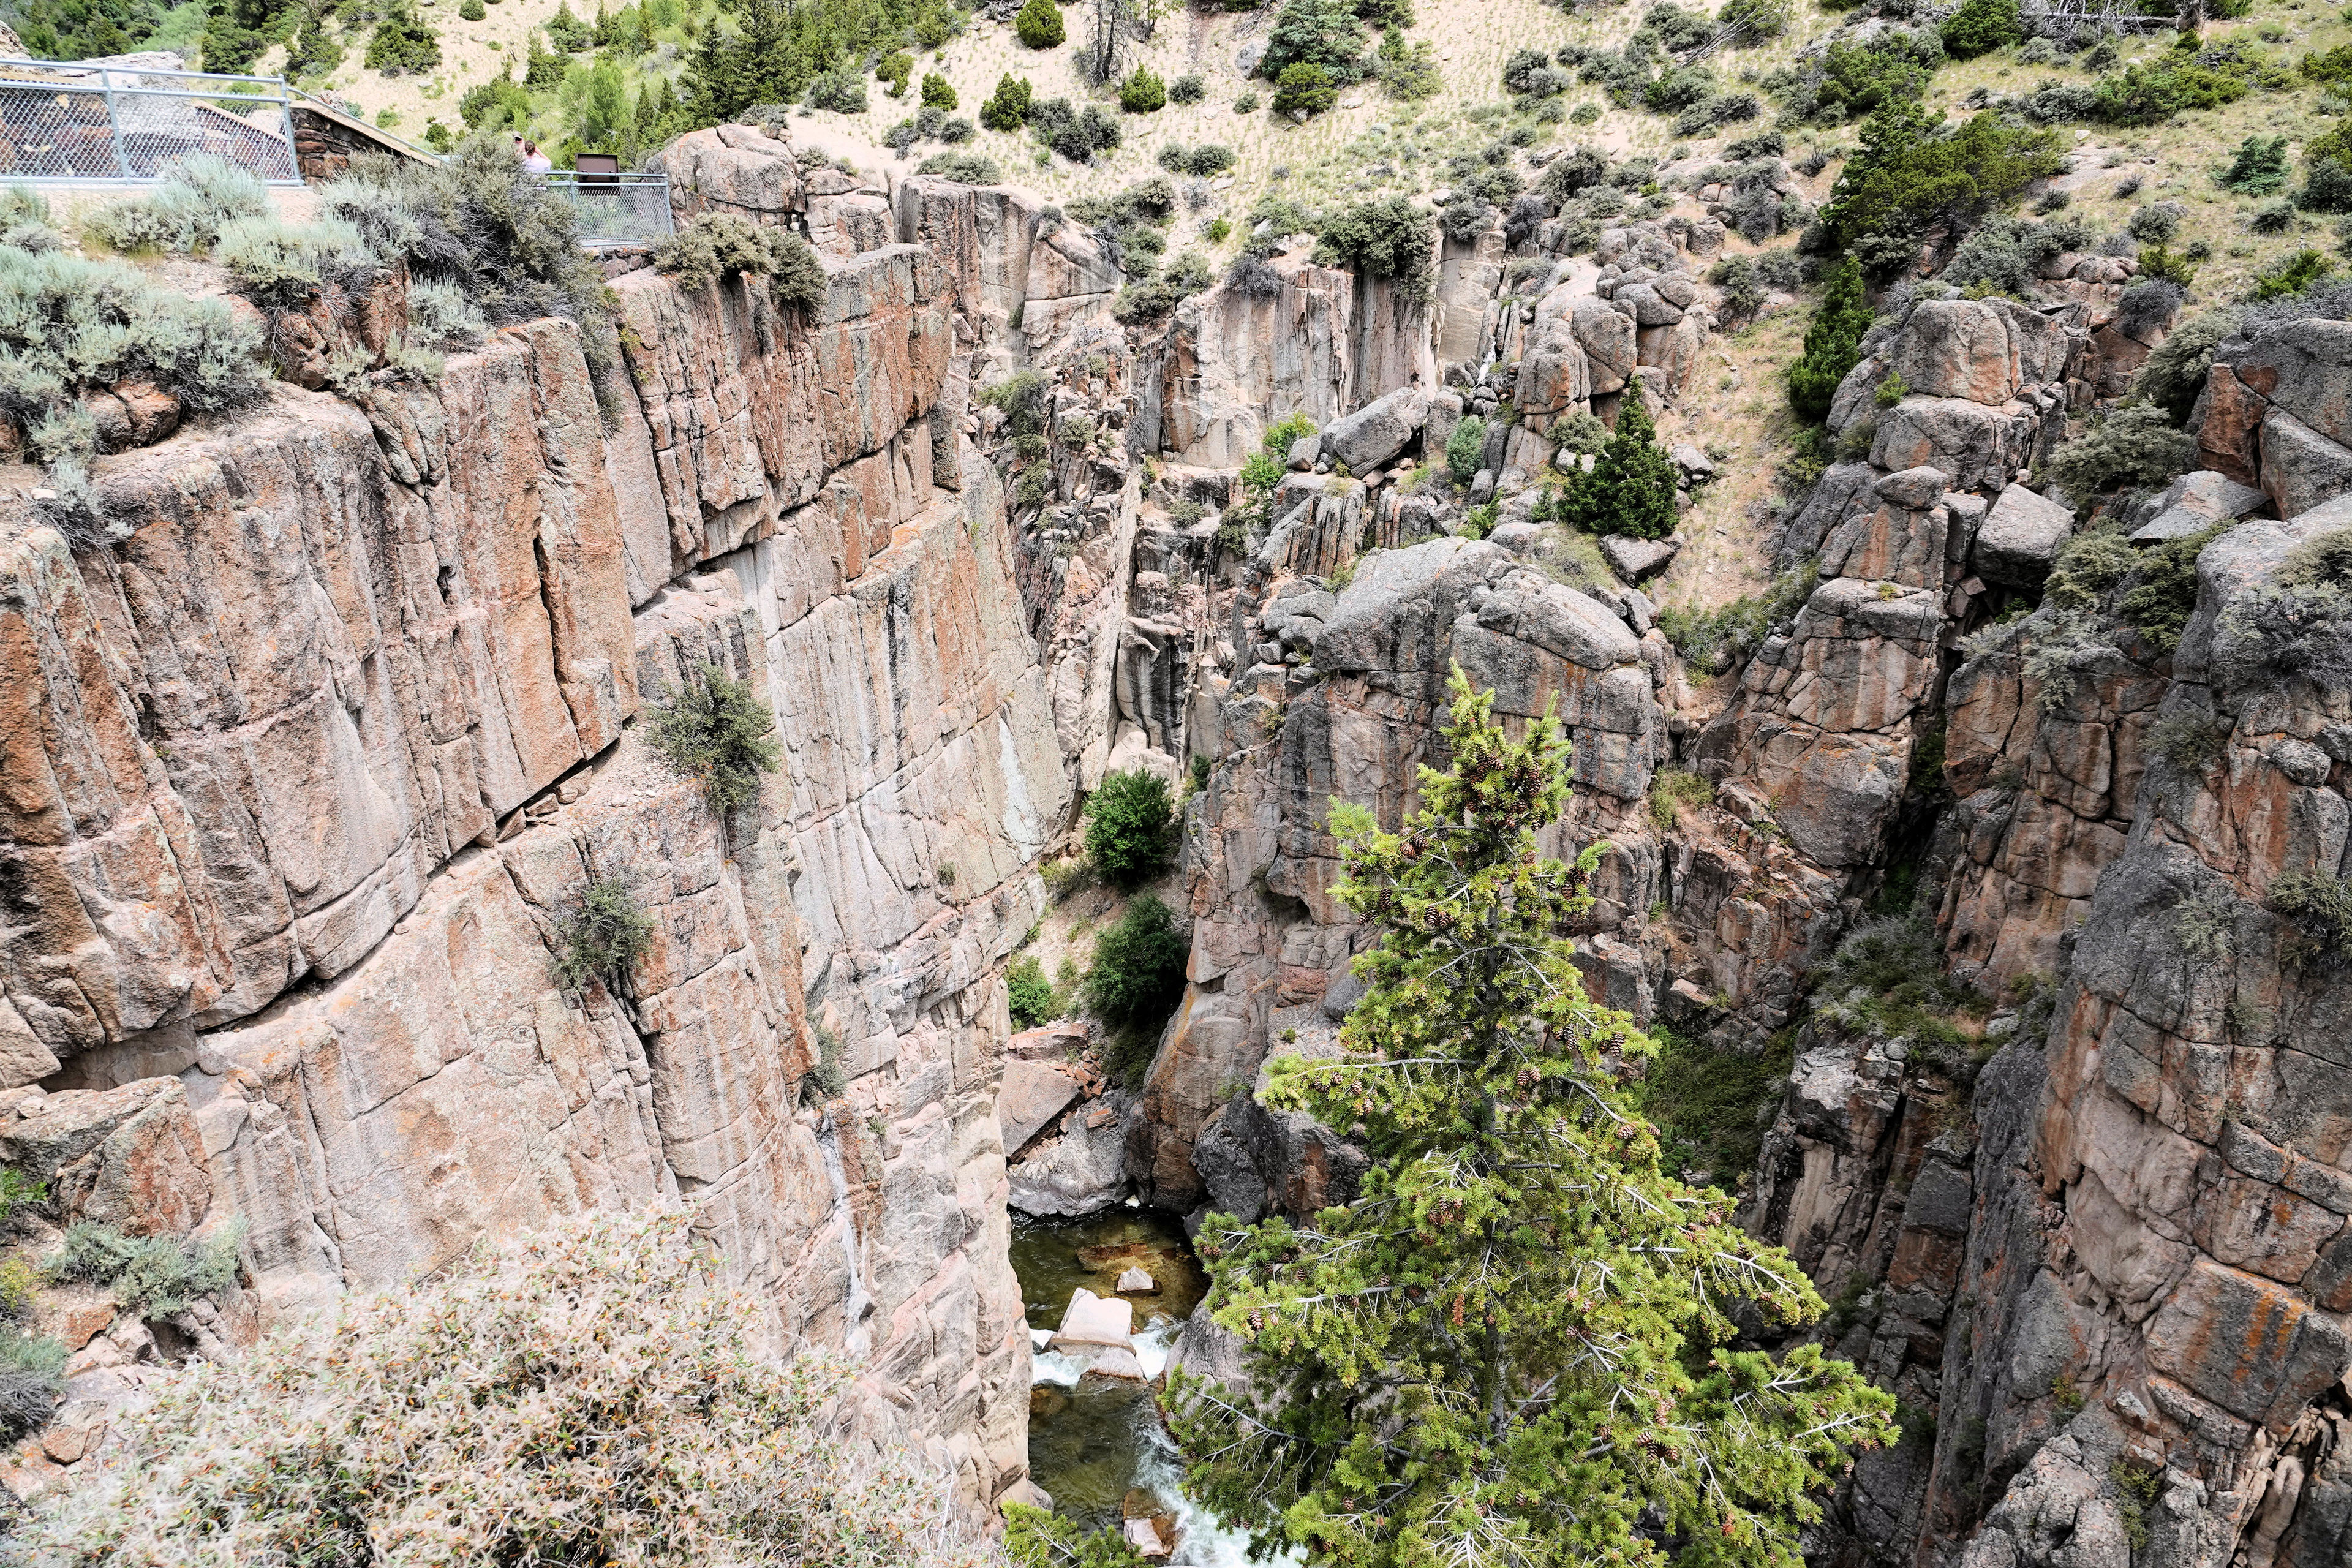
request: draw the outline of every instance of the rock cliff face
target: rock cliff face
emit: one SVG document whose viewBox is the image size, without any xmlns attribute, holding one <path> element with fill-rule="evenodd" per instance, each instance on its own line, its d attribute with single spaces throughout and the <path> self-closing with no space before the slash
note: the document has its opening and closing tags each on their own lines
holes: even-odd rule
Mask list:
<svg viewBox="0 0 2352 1568">
<path fill-rule="evenodd" d="M 127 540 L 79 561 L 18 502 L 6 527 L 7 858 L 17 890 L 1 963 L 11 1151 L 62 1184 L 69 1212 L 178 1230 L 245 1222 L 249 1280 L 223 1331 L 234 1338 L 340 1289 L 394 1285 L 493 1236 L 584 1206 L 691 1197 L 712 1240 L 791 1331 L 866 1353 L 873 1388 L 984 1503 L 1024 1475 L 1028 1343 L 1009 1263 L 996 1091 L 1006 1030 L 1001 959 L 1042 908 L 1034 859 L 1066 817 L 1072 789 L 1007 546 L 1002 489 L 965 440 L 965 395 L 1000 277 L 1049 278 L 1034 261 L 899 242 L 891 202 L 828 170 L 803 176 L 784 146 L 733 127 L 678 147 L 701 200 L 827 231 L 829 297 L 807 321 L 783 316 L 740 279 L 688 294 L 649 269 L 617 278 L 628 374 L 603 420 L 574 327 L 551 321 L 502 333 L 430 387 L 380 384 L 356 404 L 280 386 L 260 414 L 107 461 L 99 479 Z M 773 709 L 784 762 L 754 806 L 722 823 L 641 741 L 633 720 L 703 663 L 746 680 Z M 553 964 L 559 923 L 593 879 L 623 883 L 654 929 L 628 995 L 566 999 Z M 136 1375 L 98 1348 L 78 1360 L 79 1398 Z M 820 1037 L 837 1038 L 844 1092 L 819 1090 Z M 981 231 L 981 196 L 950 187 L 966 232 Z"/>
</svg>

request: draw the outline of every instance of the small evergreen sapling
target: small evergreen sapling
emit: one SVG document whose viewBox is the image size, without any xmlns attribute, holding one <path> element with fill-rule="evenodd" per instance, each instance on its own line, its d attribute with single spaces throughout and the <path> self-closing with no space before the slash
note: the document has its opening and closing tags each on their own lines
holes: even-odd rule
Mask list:
<svg viewBox="0 0 2352 1568">
<path fill-rule="evenodd" d="M 1424 806 L 1391 836 L 1364 808 L 1333 805 L 1348 874 L 1334 894 L 1381 938 L 1355 964 L 1368 989 L 1341 1028 L 1339 1056 L 1276 1060 L 1264 1102 L 1353 1131 L 1372 1161 L 1353 1198 L 1297 1225 L 1279 1216 L 1248 1227 L 1213 1214 L 1199 1234 L 1213 1288 L 1204 1310 L 1247 1344 L 1255 1394 L 1236 1399 L 1215 1382 L 1172 1373 L 1170 1398 L 1193 1495 L 1265 1549 L 1298 1548 L 1316 1563 L 1398 1568 L 1474 1562 L 1654 1565 L 1662 1534 L 1691 1542 L 1686 1560 L 1728 1568 L 1795 1565 L 1798 1533 L 1855 1449 L 1894 1440 L 1893 1398 L 1810 1343 L 1780 1356 L 1732 1349 L 1743 1316 L 1801 1324 L 1824 1307 L 1792 1259 L 1739 1229 L 1721 1192 L 1693 1190 L 1661 1172 L 1657 1135 L 1631 1107 L 1618 1061 L 1653 1054 L 1630 1017 L 1586 998 L 1568 934 L 1590 909 L 1600 844 L 1569 865 L 1539 854 L 1535 834 L 1562 814 L 1569 746 L 1549 712 L 1514 743 L 1457 668 L 1445 735 L 1450 771 L 1422 770 Z"/>
<path fill-rule="evenodd" d="M 1816 422 L 1827 416 L 1839 384 L 1860 360 L 1859 342 L 1871 325 L 1873 315 L 1865 300 L 1864 280 L 1858 265 L 1850 258 L 1842 259 L 1829 269 L 1822 305 L 1807 331 L 1802 355 L 1790 366 L 1788 376 L 1791 406 L 1801 418 Z"/>
<path fill-rule="evenodd" d="M 1675 471 L 1671 458 L 1656 444 L 1638 382 L 1628 384 L 1621 403 L 1616 428 L 1597 457 L 1591 471 L 1572 476 L 1558 509 L 1562 521 L 1589 532 L 1623 534 L 1643 539 L 1661 539 L 1672 533 L 1677 522 Z"/>
</svg>

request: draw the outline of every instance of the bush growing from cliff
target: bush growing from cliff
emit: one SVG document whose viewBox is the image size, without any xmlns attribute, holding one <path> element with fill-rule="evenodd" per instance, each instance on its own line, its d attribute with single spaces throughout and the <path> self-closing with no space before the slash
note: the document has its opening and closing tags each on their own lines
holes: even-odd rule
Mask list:
<svg viewBox="0 0 2352 1568">
<path fill-rule="evenodd" d="M 208 1237 L 132 1237 L 111 1226 L 82 1221 L 66 1228 L 60 1251 L 46 1263 L 52 1279 L 81 1280 L 108 1288 L 124 1311 L 142 1319 L 163 1319 L 184 1310 L 196 1297 L 223 1289 L 236 1279 L 244 1226 L 241 1221 Z"/>
<path fill-rule="evenodd" d="M 1659 610 L 1658 626 L 1691 668 L 1706 675 L 1720 674 L 1738 666 L 1776 628 L 1791 621 L 1819 584 L 1818 568 L 1810 563 L 1780 574 L 1764 595 L 1741 597 L 1710 611 L 1671 605 Z"/>
<path fill-rule="evenodd" d="M 722 817 L 758 798 L 760 774 L 776 771 L 781 760 L 781 746 L 774 733 L 773 715 L 746 682 L 731 679 L 717 666 L 705 663 L 689 671 L 684 688 L 666 692 L 651 708 L 648 743 L 677 773 L 699 783 L 712 809 Z"/>
<path fill-rule="evenodd" d="M 1842 258 L 1827 271 L 1822 302 L 1807 330 L 1802 355 L 1788 368 L 1790 405 L 1801 418 L 1816 422 L 1828 416 L 1838 385 L 1860 361 L 1860 342 L 1874 321 L 1866 300 L 1861 268 L 1851 258 Z"/>
<path fill-rule="evenodd" d="M 1680 520 L 1676 503 L 1676 475 L 1673 461 L 1657 443 L 1639 381 L 1628 384 L 1621 400 L 1615 429 L 1589 470 L 1571 474 L 1557 510 L 1561 521 L 1588 532 L 1625 534 L 1639 539 L 1662 539 L 1672 533 Z"/>
<path fill-rule="evenodd" d="M 2352 690 L 2352 530 L 2336 530 L 2295 545 L 2272 583 L 2240 595 L 2223 613 L 2214 652 L 2216 664 L 2231 685 L 2246 687 L 2299 676 L 2330 690 Z"/>
<path fill-rule="evenodd" d="M 439 34 L 417 17 L 404 0 L 397 0 L 383 11 L 363 57 L 366 68 L 390 77 L 430 71 L 442 64 Z"/>
<path fill-rule="evenodd" d="M 1166 79 L 1146 67 L 1139 66 L 1119 83 L 1118 93 L 1121 109 L 1129 113 L 1146 113 L 1157 111 L 1167 104 Z"/>
<path fill-rule="evenodd" d="M 654 928 L 625 882 L 612 878 L 591 880 L 577 906 L 561 921 L 556 933 L 555 964 L 559 984 L 567 998 L 576 1004 L 583 1000 L 593 984 L 618 999 L 630 996 L 633 969 L 650 944 Z"/>
<path fill-rule="evenodd" d="M 1778 1106 L 1793 1058 L 1793 1032 L 1782 1033 L 1754 1053 L 1710 1047 L 1662 1030 L 1657 1035 L 1658 1052 L 1628 1092 L 1634 1108 L 1654 1125 L 1660 1140 L 1660 1167 L 1729 1192 L 1737 1191 L 1757 1166 L 1770 1110 Z"/>
<path fill-rule="evenodd" d="M 1066 29 L 1059 7 L 1053 0 L 1027 0 L 1016 16 L 1015 28 L 1021 42 L 1030 48 L 1043 50 L 1059 46 L 1066 39 Z"/>
<path fill-rule="evenodd" d="M 2273 879 L 2264 892 L 2265 907 L 2287 918 L 2299 939 L 2294 959 L 2305 965 L 2319 960 L 2339 961 L 2352 954 L 2352 885 L 2323 869 L 2304 869 L 2285 873 Z"/>
<path fill-rule="evenodd" d="M 1131 889 L 1162 874 L 1172 861 L 1173 807 L 1165 781 L 1146 769 L 1108 773 L 1086 804 L 1087 858 L 1104 878 L 1121 890 Z"/>
<path fill-rule="evenodd" d="M 1149 1058 L 1149 1040 L 1181 996 L 1190 941 L 1165 903 L 1148 893 L 1131 900 L 1119 920 L 1099 933 L 1083 983 L 1084 999 L 1091 1011 L 1112 1029 L 1132 1037 L 1141 1052 L 1123 1051 L 1117 1076 L 1132 1086 Z"/>
<path fill-rule="evenodd" d="M 1433 216 L 1401 195 L 1365 199 L 1324 214 L 1313 224 L 1318 237 L 1316 258 L 1319 264 L 1341 266 L 1362 277 L 1396 279 L 1402 293 L 1409 299 L 1426 300 L 1433 282 L 1435 236 Z"/>
<path fill-rule="evenodd" d="M 823 308 L 828 284 L 823 264 L 807 240 L 783 226 L 757 225 L 738 214 L 703 213 L 654 248 L 655 267 L 675 278 L 681 289 L 697 290 L 709 287 L 724 277 L 747 274 L 767 278 L 771 295 L 778 303 L 808 313 Z"/>
<path fill-rule="evenodd" d="M 113 1417 L 123 1444 L 81 1484 L 16 1521 L 13 1545 L 45 1563 L 630 1563 L 641 1567 L 976 1568 L 987 1556 L 957 1515 L 952 1480 L 906 1450 L 867 1451 L 838 1432 L 854 1371 L 834 1355 L 762 1343 L 763 1308 L 698 1240 L 686 1211 L 582 1215 L 521 1244 L 478 1252 L 404 1290 L 341 1300 L 331 1310 L 273 1333 L 235 1362 L 194 1363 L 149 1378 L 150 1403 Z"/>
<path fill-rule="evenodd" d="M 1567 743 L 1549 713 L 1514 743 L 1457 669 L 1443 751 L 1452 766 L 1421 771 L 1422 806 L 1389 835 L 1363 807 L 1333 806 L 1347 876 L 1332 892 L 1379 940 L 1354 965 L 1368 991 L 1342 1025 L 1337 1055 L 1276 1059 L 1263 1103 L 1347 1128 L 1371 1162 L 1355 1190 L 1300 1227 L 1279 1216 L 1251 1226 L 1212 1214 L 1198 1233 L 1214 1321 L 1245 1344 L 1251 1393 L 1173 1373 L 1168 1397 L 1193 1496 L 1268 1551 L 1288 1546 L 1328 1562 L 1649 1561 L 1661 1532 L 1695 1543 L 1720 1568 L 1786 1563 L 1853 1448 L 1892 1442 L 1894 1399 L 1811 1343 L 1775 1356 L 1739 1349 L 1736 1313 L 1797 1326 L 1820 1318 L 1824 1305 L 1790 1258 L 1739 1229 L 1720 1193 L 1692 1190 L 1670 1174 L 1615 1063 L 1655 1052 L 1625 1015 L 1588 1000 L 1568 936 L 1589 913 L 1599 845 L 1568 866 L 1540 854 L 1536 837 L 1567 805 Z"/>
<path fill-rule="evenodd" d="M 1944 977 L 1940 946 L 1933 928 L 1916 915 L 1884 915 L 1861 922 L 1843 939 L 1822 973 L 1815 994 L 1814 1016 L 1840 1027 L 1884 1045 L 1906 1040 L 1924 1060 L 1950 1071 L 1966 1071 L 1968 1035 L 1953 1021 L 1961 1013 L 1980 1013 L 1985 1004 L 1975 994 Z"/>
<path fill-rule="evenodd" d="M 51 1336 L 34 1333 L 13 1322 L 0 1325 L 0 1438 L 13 1441 L 47 1424 L 66 1388 L 63 1369 L 69 1354 L 63 1343 Z"/>
<path fill-rule="evenodd" d="M 2119 488 L 2149 489 L 2161 487 L 2196 463 L 2196 439 L 2173 426 L 2162 410 L 2147 405 L 2127 405 L 2115 411 L 2060 447 L 2050 462 L 2051 475 L 2079 508 Z"/>
<path fill-rule="evenodd" d="M 1468 416 L 1458 421 L 1448 436 L 1444 449 L 1447 471 L 1456 483 L 1466 486 L 1474 480 L 1480 468 L 1486 430 L 1486 422 L 1478 416 Z"/>
<path fill-rule="evenodd" d="M 2242 313 L 2226 309 L 2197 316 L 2181 324 L 2150 353 L 2131 386 L 2131 399 L 2161 407 L 2177 423 L 2185 423 L 2206 383 L 2214 350 L 2235 329 Z"/>
<path fill-rule="evenodd" d="M 1040 960 L 1033 953 L 1024 953 L 1016 958 L 1007 970 L 1009 1013 L 1015 1030 L 1031 1030 L 1066 1016 L 1068 998 L 1046 976 Z"/>
</svg>

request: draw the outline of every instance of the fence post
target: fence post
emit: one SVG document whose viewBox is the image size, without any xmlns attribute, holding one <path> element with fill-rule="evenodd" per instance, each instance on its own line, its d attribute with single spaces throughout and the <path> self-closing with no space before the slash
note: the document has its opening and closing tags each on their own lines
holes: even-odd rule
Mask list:
<svg viewBox="0 0 2352 1568">
<path fill-rule="evenodd" d="M 292 164 L 291 176 L 298 181 L 304 179 L 294 124 L 291 120 L 292 89 L 284 78 L 276 79 L 278 86 L 281 107 L 281 117 L 287 146 Z"/>
<path fill-rule="evenodd" d="M 119 177 L 127 179 L 131 176 L 116 104 L 110 68 L 100 67 L 102 88 Z"/>
</svg>

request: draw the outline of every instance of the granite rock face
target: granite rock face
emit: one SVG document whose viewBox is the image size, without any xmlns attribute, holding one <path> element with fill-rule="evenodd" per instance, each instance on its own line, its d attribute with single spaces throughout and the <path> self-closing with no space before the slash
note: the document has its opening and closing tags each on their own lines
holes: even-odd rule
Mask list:
<svg viewBox="0 0 2352 1568">
<path fill-rule="evenodd" d="M 259 413 L 102 460 L 96 477 L 126 540 L 78 560 L 18 502 L 5 519 L 6 749 L 17 778 L 0 844 L 26 891 L 0 952 L 8 1147 L 49 1175 L 71 1215 L 172 1233 L 246 1225 L 243 1334 L 345 1289 L 394 1287 L 476 1244 L 585 1207 L 690 1200 L 701 1227 L 789 1332 L 847 1348 L 976 1505 L 1024 1478 L 1029 1343 L 1006 1255 L 1003 959 L 1043 906 L 1034 860 L 1064 820 L 1073 788 L 1005 531 L 1003 490 L 967 442 L 971 363 L 991 328 L 990 279 L 1051 271 L 1003 250 L 987 193 L 911 181 L 898 209 L 832 170 L 803 177 L 782 144 L 734 126 L 674 146 L 688 205 L 814 225 L 829 273 L 824 307 L 788 320 L 736 280 L 689 294 L 650 269 L 615 279 L 627 364 L 602 418 L 575 328 L 551 320 L 502 331 L 432 386 L 376 384 L 353 403 L 280 386 Z M 748 683 L 774 712 L 783 766 L 725 824 L 636 737 L 646 708 L 708 664 Z M 555 969 L 563 923 L 592 879 L 619 882 L 653 923 L 651 948 L 625 979 L 569 995 Z M 820 1032 L 838 1037 L 844 1095 L 816 1089 Z"/>
</svg>

